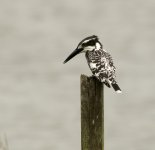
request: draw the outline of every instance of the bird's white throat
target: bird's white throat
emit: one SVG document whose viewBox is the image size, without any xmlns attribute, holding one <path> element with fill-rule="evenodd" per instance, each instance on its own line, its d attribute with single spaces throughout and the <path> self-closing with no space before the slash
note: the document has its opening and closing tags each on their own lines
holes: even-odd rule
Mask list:
<svg viewBox="0 0 155 150">
<path fill-rule="evenodd" d="M 97 50 L 101 49 L 101 44 L 97 42 L 96 45 L 95 45 Z"/>
</svg>

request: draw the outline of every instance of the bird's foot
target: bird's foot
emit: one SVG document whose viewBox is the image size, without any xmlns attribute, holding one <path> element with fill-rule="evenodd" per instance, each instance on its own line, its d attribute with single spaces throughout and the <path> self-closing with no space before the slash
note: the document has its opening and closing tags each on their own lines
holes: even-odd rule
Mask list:
<svg viewBox="0 0 155 150">
<path fill-rule="evenodd" d="M 96 77 L 97 76 L 94 75 L 90 76 L 90 78 L 96 79 Z"/>
</svg>

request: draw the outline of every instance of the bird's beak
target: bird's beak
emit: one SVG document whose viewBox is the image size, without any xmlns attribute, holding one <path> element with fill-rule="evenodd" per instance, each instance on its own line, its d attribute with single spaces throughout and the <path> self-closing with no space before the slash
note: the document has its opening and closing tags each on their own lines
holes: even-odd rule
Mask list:
<svg viewBox="0 0 155 150">
<path fill-rule="evenodd" d="M 78 48 L 74 50 L 67 58 L 63 63 L 65 64 L 67 62 L 75 56 L 80 53 L 83 49 L 82 48 L 78 49 Z"/>
</svg>

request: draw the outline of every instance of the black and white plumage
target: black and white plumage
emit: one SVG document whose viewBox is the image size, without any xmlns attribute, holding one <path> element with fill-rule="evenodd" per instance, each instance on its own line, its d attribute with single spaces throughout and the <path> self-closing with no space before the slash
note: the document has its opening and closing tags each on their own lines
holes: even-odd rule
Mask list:
<svg viewBox="0 0 155 150">
<path fill-rule="evenodd" d="M 64 62 L 65 63 L 75 56 L 76 55 L 80 53 L 84 52 L 90 69 L 95 77 L 101 82 L 103 82 L 106 86 L 110 88 L 112 86 L 117 93 L 121 93 L 122 92 L 116 81 L 116 77 L 115 72 L 116 69 L 113 62 L 111 55 L 108 53 L 107 53 L 105 49 L 103 49 L 102 45 L 99 40 L 97 36 L 93 35 L 94 36 L 90 36 L 84 39 L 79 43 L 77 47 L 68 57 Z"/>
</svg>

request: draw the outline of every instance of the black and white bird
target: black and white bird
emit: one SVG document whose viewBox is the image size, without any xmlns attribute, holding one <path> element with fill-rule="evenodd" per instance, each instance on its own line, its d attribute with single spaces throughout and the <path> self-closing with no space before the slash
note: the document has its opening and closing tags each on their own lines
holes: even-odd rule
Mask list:
<svg viewBox="0 0 155 150">
<path fill-rule="evenodd" d="M 95 77 L 101 82 L 103 82 L 106 86 L 110 88 L 112 86 L 117 93 L 121 93 L 122 92 L 116 81 L 116 77 L 115 72 L 116 69 L 113 62 L 111 55 L 108 53 L 106 51 L 103 47 L 97 36 L 93 35 L 94 36 L 90 36 L 84 39 L 79 43 L 77 47 L 67 58 L 64 62 L 64 63 L 68 62 L 71 59 L 78 54 L 82 53 L 84 52 L 90 69 Z"/>
</svg>

